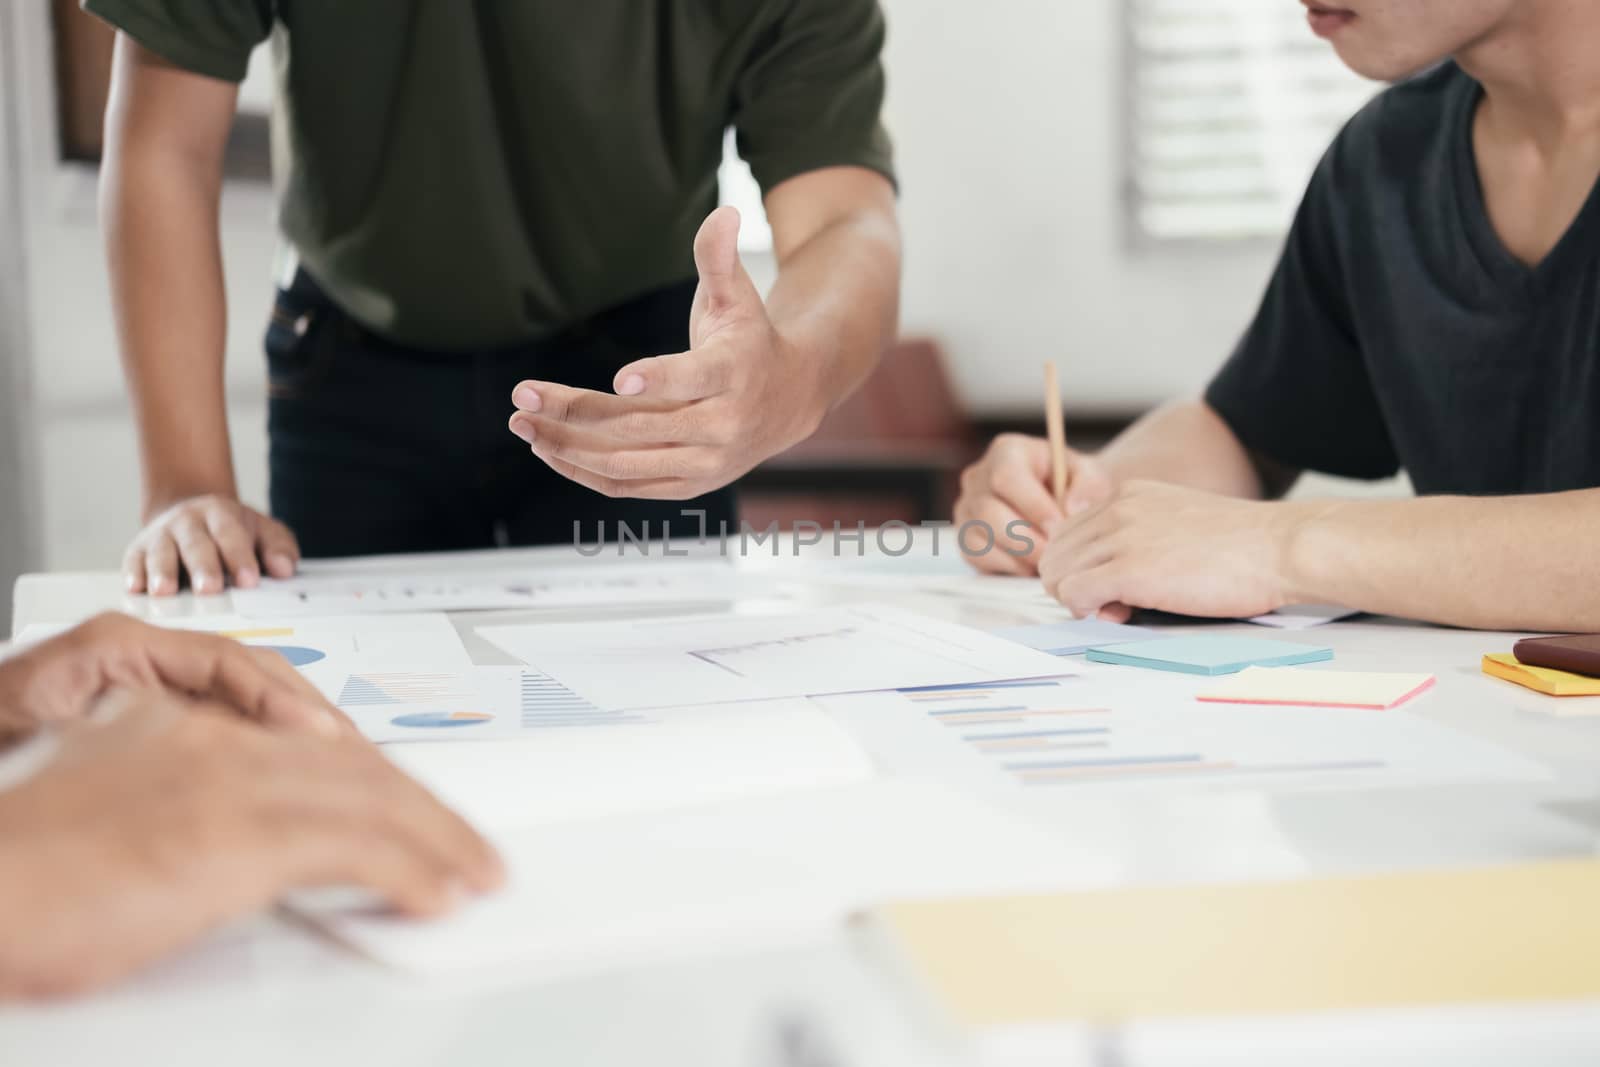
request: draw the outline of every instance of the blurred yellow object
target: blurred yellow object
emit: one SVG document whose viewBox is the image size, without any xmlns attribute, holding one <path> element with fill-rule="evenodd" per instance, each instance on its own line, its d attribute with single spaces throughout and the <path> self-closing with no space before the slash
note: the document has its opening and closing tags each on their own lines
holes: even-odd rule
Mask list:
<svg viewBox="0 0 1600 1067">
<path fill-rule="evenodd" d="M 1561 697 L 1580 696 L 1600 696 L 1600 679 L 1549 668 L 1536 667 L 1523 664 L 1510 654 L 1488 654 L 1483 657 L 1482 669 L 1485 673 L 1549 695 Z"/>
<path fill-rule="evenodd" d="M 978 1027 L 1073 1020 L 1108 1022 L 1131 1018 L 1290 1014 L 1455 1004 L 1586 1000 L 1600 997 L 1600 862 L 1585 860 L 1274 883 L 1146 888 L 1030 896 L 898 902 L 878 912 L 898 949 L 956 1022 Z"/>
</svg>

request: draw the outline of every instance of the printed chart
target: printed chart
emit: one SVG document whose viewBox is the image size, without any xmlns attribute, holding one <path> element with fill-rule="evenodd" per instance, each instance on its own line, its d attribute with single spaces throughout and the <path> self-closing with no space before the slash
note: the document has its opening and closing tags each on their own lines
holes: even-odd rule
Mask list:
<svg viewBox="0 0 1600 1067">
<path fill-rule="evenodd" d="M 438 729 L 449 729 L 463 727 L 483 726 L 493 722 L 495 717 L 486 713 L 470 712 L 426 712 L 397 716 L 390 721 L 393 725 L 405 728 Z"/>
<path fill-rule="evenodd" d="M 901 696 L 964 746 L 993 762 L 994 766 L 1024 786 L 1054 786 L 1090 782 L 1146 780 L 1155 777 L 1217 778 L 1269 774 L 1291 774 L 1382 769 L 1387 763 L 1381 758 L 1277 760 L 1234 758 L 1222 747 L 1209 752 L 1184 750 L 1184 745 L 1161 745 L 1154 736 L 1141 746 L 1140 731 L 1121 721 L 1111 707 L 1073 706 L 1073 687 L 1059 679 L 988 686 L 904 691 Z"/>
<path fill-rule="evenodd" d="M 1458 781 L 1528 780 L 1543 777 L 1542 769 L 1516 755 L 1416 715 L 1398 711 L 1205 704 L 1194 698 L 1204 680 L 1112 668 L 1078 676 L 973 685 L 941 686 L 829 697 L 820 701 L 890 774 L 958 783 L 996 799 L 1047 811 L 1090 789 L 1364 788 Z"/>
<path fill-rule="evenodd" d="M 329 654 L 325 649 L 304 644 L 288 643 L 294 640 L 297 631 L 292 627 L 268 627 L 260 628 L 234 629 L 219 631 L 219 635 L 277 652 L 294 667 L 305 667 L 326 660 Z"/>
<path fill-rule="evenodd" d="M 523 670 L 520 682 L 520 721 L 524 730 L 611 726 L 638 724 L 652 721 L 645 715 L 607 711 L 584 699 L 548 675 Z"/>
<path fill-rule="evenodd" d="M 547 731 L 651 724 L 649 716 L 601 709 L 548 676 L 514 667 L 476 667 L 458 671 L 440 672 L 371 671 L 349 674 L 338 689 L 336 702 L 369 738 L 379 743 L 444 740 L 502 740 Z"/>
<path fill-rule="evenodd" d="M 594 705 L 615 710 L 694 706 L 982 680 L 1053 676 L 1068 673 L 1058 659 L 1008 640 L 885 605 L 860 604 L 773 614 L 691 616 L 598 622 L 481 627 L 478 634 L 535 670 L 542 671 Z"/>
<path fill-rule="evenodd" d="M 349 675 L 336 701 L 343 708 L 389 706 L 398 704 L 468 702 L 477 699 L 478 691 L 467 675 L 460 672 L 441 673 L 370 673 Z"/>
<path fill-rule="evenodd" d="M 703 603 L 727 600 L 736 587 L 737 573 L 726 560 L 644 560 L 428 575 L 399 570 L 342 572 L 336 567 L 311 569 L 292 579 L 264 581 L 257 589 L 233 591 L 234 602 L 239 611 L 251 617 L 285 618 L 335 614 L 343 615 L 500 609 L 535 610 L 584 606 L 650 603 Z"/>
<path fill-rule="evenodd" d="M 254 620 L 237 615 L 193 616 L 159 621 L 165 627 L 214 633 L 256 647 L 273 649 L 299 669 L 310 668 L 309 677 L 326 691 L 357 665 L 396 666 L 423 663 L 436 670 L 451 670 L 469 666 L 471 662 L 451 621 L 441 613 L 407 615 L 334 617 L 286 620 Z"/>
</svg>

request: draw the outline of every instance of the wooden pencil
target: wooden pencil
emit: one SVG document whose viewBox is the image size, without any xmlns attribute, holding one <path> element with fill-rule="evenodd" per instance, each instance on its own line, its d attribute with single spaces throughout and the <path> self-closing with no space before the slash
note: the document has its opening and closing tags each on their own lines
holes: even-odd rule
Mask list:
<svg viewBox="0 0 1600 1067">
<path fill-rule="evenodd" d="M 1053 496 L 1059 506 L 1064 510 L 1067 493 L 1069 486 L 1067 452 L 1062 405 L 1057 368 L 1053 362 L 1046 362 L 1045 367 L 1045 406 L 1047 433 L 1051 452 L 1051 480 Z"/>
</svg>

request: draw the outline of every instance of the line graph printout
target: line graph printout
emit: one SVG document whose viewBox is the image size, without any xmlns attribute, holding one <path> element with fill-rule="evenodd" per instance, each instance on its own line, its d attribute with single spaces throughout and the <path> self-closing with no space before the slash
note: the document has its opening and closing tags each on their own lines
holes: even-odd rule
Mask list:
<svg viewBox="0 0 1600 1067">
<path fill-rule="evenodd" d="M 266 580 L 257 589 L 233 591 L 235 609 L 251 617 L 288 618 L 312 615 L 507 609 L 528 610 L 644 603 L 706 603 L 730 599 L 738 574 L 728 561 L 651 559 L 577 565 L 475 570 L 433 574 L 404 571 L 353 570 L 343 574 L 334 566 L 286 580 Z"/>
<path fill-rule="evenodd" d="M 1126 672 L 992 684 L 928 687 L 822 698 L 819 702 L 892 774 L 949 781 L 1038 811 L 1070 805 L 1088 789 L 1170 790 L 1268 786 L 1367 787 L 1462 781 L 1526 780 L 1542 778 L 1544 770 L 1519 756 L 1418 716 L 1392 711 L 1210 705 L 1194 700 L 1201 679 L 1171 679 Z"/>
<path fill-rule="evenodd" d="M 481 636 L 600 707 L 618 710 L 784 698 L 900 687 L 1062 675 L 1061 660 L 982 632 L 891 607 L 870 604 L 769 615 L 712 615 L 590 623 L 544 624 L 480 628 Z"/>
</svg>

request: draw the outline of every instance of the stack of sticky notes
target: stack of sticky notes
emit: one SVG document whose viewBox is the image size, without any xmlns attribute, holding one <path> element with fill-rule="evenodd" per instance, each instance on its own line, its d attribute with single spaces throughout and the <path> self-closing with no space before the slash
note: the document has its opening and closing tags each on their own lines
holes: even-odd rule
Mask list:
<svg viewBox="0 0 1600 1067">
<path fill-rule="evenodd" d="M 1483 657 L 1482 670 L 1485 674 L 1504 679 L 1545 694 L 1562 697 L 1581 696 L 1600 696 L 1600 679 L 1566 671 L 1523 664 L 1513 654 L 1488 654 Z"/>
<path fill-rule="evenodd" d="M 1442 870 L 1259 884 L 1179 886 L 1007 897 L 908 901 L 886 905 L 877 913 L 895 951 L 955 1022 L 975 1027 L 1086 1021 L 1378 1010 L 1424 1006 L 1573 1001 L 1600 997 L 1600 861 L 1576 859 L 1482 869 Z"/>
<path fill-rule="evenodd" d="M 1410 673 L 1345 672 L 1251 667 L 1197 695 L 1204 702 L 1291 706 L 1329 707 L 1386 710 L 1407 702 L 1435 685 L 1434 675 Z"/>
<path fill-rule="evenodd" d="M 1271 667 L 1296 665 L 1333 659 L 1331 648 L 1262 639 L 1214 635 L 1201 635 L 1158 639 L 1089 649 L 1086 658 L 1092 661 L 1206 676 L 1233 674 L 1252 666 Z"/>
</svg>

